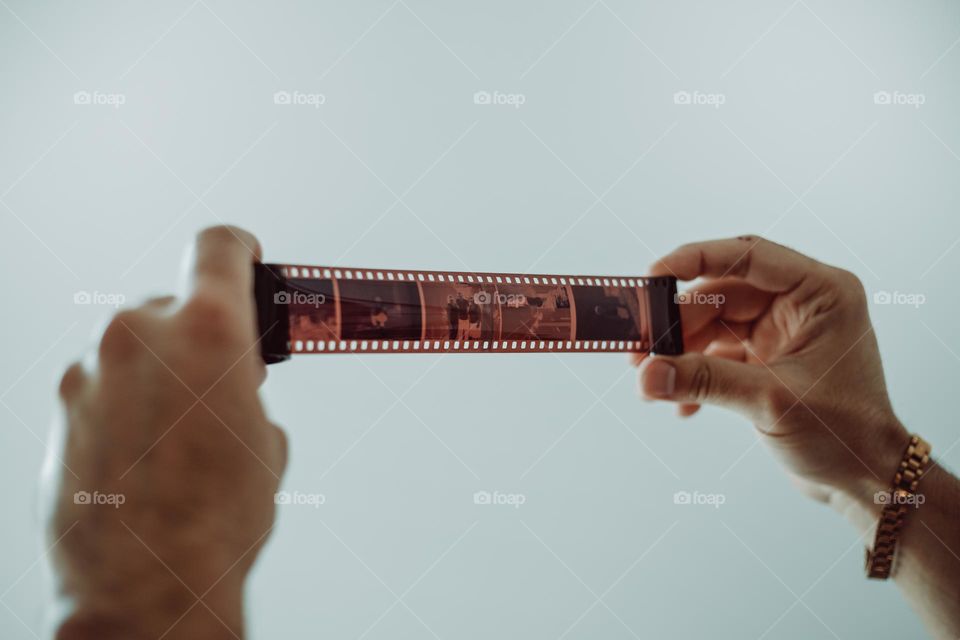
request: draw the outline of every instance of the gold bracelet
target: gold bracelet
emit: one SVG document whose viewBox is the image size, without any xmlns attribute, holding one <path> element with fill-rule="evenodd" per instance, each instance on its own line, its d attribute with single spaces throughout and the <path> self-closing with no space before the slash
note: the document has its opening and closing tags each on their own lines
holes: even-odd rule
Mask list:
<svg viewBox="0 0 960 640">
<path fill-rule="evenodd" d="M 904 453 L 894 477 L 892 489 L 884 500 L 876 533 L 873 550 L 866 548 L 866 570 L 868 578 L 886 580 L 892 573 L 896 548 L 908 506 L 919 503 L 916 498 L 916 490 L 930 460 L 931 446 L 917 435 L 913 435 Z"/>
</svg>

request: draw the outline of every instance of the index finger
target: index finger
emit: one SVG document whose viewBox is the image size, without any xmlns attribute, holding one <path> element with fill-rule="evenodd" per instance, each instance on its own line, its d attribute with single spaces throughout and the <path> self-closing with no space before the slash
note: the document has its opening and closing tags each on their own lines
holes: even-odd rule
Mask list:
<svg viewBox="0 0 960 640">
<path fill-rule="evenodd" d="M 708 281 L 702 285 L 692 289 L 678 293 L 677 298 L 684 336 L 695 334 L 711 324 L 724 322 L 729 323 L 751 323 L 767 311 L 775 295 L 755 287 L 740 279 L 727 277 Z"/>
<path fill-rule="evenodd" d="M 804 255 L 758 236 L 741 236 L 736 238 L 708 241 L 684 245 L 662 258 L 651 267 L 651 276 L 675 275 L 679 280 L 690 280 L 700 277 L 737 277 L 764 291 L 779 293 L 791 290 L 801 283 L 805 277 L 821 268 L 822 264 Z"/>
<path fill-rule="evenodd" d="M 262 250 L 256 238 L 250 233 L 237 227 L 223 225 L 207 228 L 198 234 L 193 250 L 190 270 L 191 282 L 191 294 L 201 290 L 219 291 L 238 296 L 251 296 L 253 287 L 253 273 L 252 264 L 261 259 Z"/>
</svg>

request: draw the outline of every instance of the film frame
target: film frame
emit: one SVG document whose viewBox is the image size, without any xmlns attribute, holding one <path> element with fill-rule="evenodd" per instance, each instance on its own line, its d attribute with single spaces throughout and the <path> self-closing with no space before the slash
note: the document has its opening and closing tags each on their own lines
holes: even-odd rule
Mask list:
<svg viewBox="0 0 960 640">
<path fill-rule="evenodd" d="M 267 363 L 284 360 L 295 354 L 375 353 L 653 352 L 669 354 L 682 353 L 682 337 L 674 277 L 603 276 L 379 269 L 283 264 L 256 264 L 255 290 L 263 353 Z"/>
</svg>

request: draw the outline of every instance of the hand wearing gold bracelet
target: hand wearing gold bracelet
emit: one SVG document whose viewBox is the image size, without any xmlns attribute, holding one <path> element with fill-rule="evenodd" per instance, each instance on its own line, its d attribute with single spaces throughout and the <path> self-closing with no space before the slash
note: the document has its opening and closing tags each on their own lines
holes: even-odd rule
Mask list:
<svg viewBox="0 0 960 640">
<path fill-rule="evenodd" d="M 927 457 L 893 411 L 886 388 L 877 341 L 869 316 L 864 288 L 856 276 L 759 237 L 743 237 L 684 245 L 653 265 L 652 275 L 675 275 L 682 280 L 704 279 L 689 298 L 713 303 L 681 305 L 686 355 L 639 358 L 641 394 L 648 399 L 675 401 L 682 416 L 692 416 L 704 403 L 732 408 L 752 421 L 764 441 L 805 493 L 838 509 L 875 544 L 867 566 L 872 577 L 892 576 L 935 636 L 952 639 L 960 636 L 960 562 L 948 546 L 960 539 L 960 481 Z M 900 500 L 919 491 L 923 498 L 920 510 L 883 504 L 878 495 Z"/>
</svg>

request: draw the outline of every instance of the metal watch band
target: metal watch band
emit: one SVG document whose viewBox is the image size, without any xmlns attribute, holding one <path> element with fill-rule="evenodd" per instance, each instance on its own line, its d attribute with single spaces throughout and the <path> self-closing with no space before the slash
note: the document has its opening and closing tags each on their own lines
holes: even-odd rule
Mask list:
<svg viewBox="0 0 960 640">
<path fill-rule="evenodd" d="M 930 459 L 931 445 L 917 435 L 913 435 L 900 462 L 894 478 L 892 488 L 882 508 L 876 533 L 873 550 L 866 549 L 866 570 L 868 578 L 886 580 L 892 574 L 895 555 L 899 537 L 908 508 L 914 501 L 910 498 L 915 495 L 920 480 L 925 472 Z"/>
</svg>

